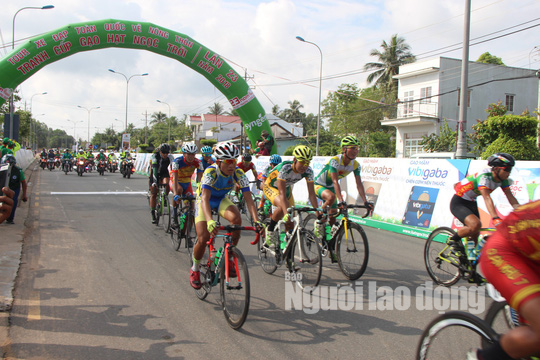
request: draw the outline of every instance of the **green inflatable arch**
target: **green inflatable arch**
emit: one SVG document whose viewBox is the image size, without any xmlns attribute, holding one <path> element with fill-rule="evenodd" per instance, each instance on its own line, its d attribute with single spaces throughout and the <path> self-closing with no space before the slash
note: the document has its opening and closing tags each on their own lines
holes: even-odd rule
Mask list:
<svg viewBox="0 0 540 360">
<path fill-rule="evenodd" d="M 254 145 L 264 129 L 271 133 L 271 129 L 263 108 L 243 78 L 224 60 L 216 53 L 186 35 L 149 23 L 110 19 L 73 24 L 33 38 L 4 57 L 0 64 L 0 106 L 6 101 L 16 87 L 45 66 L 59 60 L 79 52 L 112 47 L 147 50 L 177 60 L 201 74 L 226 96 L 232 106 L 240 116 L 252 145 Z M 277 150 L 274 143 L 273 154 Z"/>
</svg>

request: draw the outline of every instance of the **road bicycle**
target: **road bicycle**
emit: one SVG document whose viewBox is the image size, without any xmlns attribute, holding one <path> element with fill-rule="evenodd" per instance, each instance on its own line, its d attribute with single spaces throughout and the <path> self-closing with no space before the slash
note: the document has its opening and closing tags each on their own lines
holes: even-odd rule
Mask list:
<svg viewBox="0 0 540 360">
<path fill-rule="evenodd" d="M 245 214 L 249 222 L 253 227 L 258 220 L 252 218 L 246 203 L 242 191 L 237 193 L 234 189 L 229 192 L 227 196 L 233 203 L 237 207 L 241 214 Z M 252 192 L 252 197 L 256 207 L 260 199 L 260 195 L 254 195 Z M 249 184 L 257 184 L 259 183 L 258 179 L 253 181 L 249 181 Z"/>
<path fill-rule="evenodd" d="M 258 255 L 262 269 L 269 274 L 275 273 L 276 269 L 285 263 L 289 272 L 290 279 L 296 282 L 305 291 L 312 292 L 319 283 L 321 277 L 322 267 L 322 259 L 321 250 L 317 240 L 312 232 L 303 227 L 302 212 L 318 211 L 313 207 L 295 206 L 288 209 L 288 213 L 291 215 L 294 226 L 293 231 L 289 231 L 285 228 L 285 224 L 282 219 L 277 224 L 275 229 L 277 242 L 274 246 L 269 246 L 258 243 Z M 265 224 L 269 225 L 270 219 L 266 219 Z"/>
<path fill-rule="evenodd" d="M 484 279 L 477 273 L 476 269 L 482 248 L 490 233 L 496 230 L 493 228 L 482 228 L 480 236 L 475 247 L 470 249 L 467 245 L 467 237 L 457 244 L 451 239 L 457 232 L 449 227 L 439 227 L 430 234 L 426 242 L 424 249 L 424 259 L 426 268 L 428 273 L 435 283 L 445 286 L 450 286 L 456 283 L 461 279 L 480 284 L 484 283 Z M 468 259 L 473 256 L 475 260 Z"/>
<path fill-rule="evenodd" d="M 156 226 L 159 226 L 160 222 L 165 232 L 169 233 L 171 226 L 171 208 L 167 192 L 168 188 L 167 184 L 162 184 L 158 184 L 158 192 L 156 204 Z"/>
<path fill-rule="evenodd" d="M 255 227 L 251 227 L 236 225 L 226 225 L 224 226 L 217 226 L 219 230 L 227 231 L 223 234 L 218 234 L 214 236 L 206 243 L 207 247 L 205 254 L 200 264 L 200 270 L 201 288 L 194 291 L 200 300 L 204 300 L 211 291 L 212 287 L 220 284 L 220 297 L 222 309 L 228 323 L 233 329 L 237 329 L 241 328 L 245 321 L 249 310 L 250 298 L 250 288 L 249 275 L 246 261 L 242 253 L 233 243 L 232 231 L 245 230 L 257 232 L 256 239 L 251 244 L 259 242 L 260 236 Z M 216 249 L 214 243 L 216 238 L 223 238 L 223 247 Z"/>
<path fill-rule="evenodd" d="M 177 213 L 177 218 L 174 223 L 178 224 L 178 228 L 171 226 L 171 243 L 174 250 L 178 251 L 182 244 L 183 239 L 184 241 L 184 245 L 191 257 L 192 249 L 197 237 L 194 223 L 195 217 L 194 203 L 196 199 L 191 196 L 187 197 L 181 197 L 180 204 Z"/>
<path fill-rule="evenodd" d="M 492 344 L 499 338 L 498 334 L 483 320 L 469 313 L 457 311 L 450 311 L 435 318 L 424 330 L 416 350 L 415 358 L 419 360 L 430 359 L 466 359 L 468 351 L 482 347 L 483 348 Z"/>
<path fill-rule="evenodd" d="M 347 204 L 335 214 L 328 214 L 326 210 L 322 210 L 324 217 L 339 217 L 336 221 L 334 225 L 330 226 L 328 220 L 324 224 L 325 231 L 318 237 L 319 245 L 321 246 L 322 256 L 329 256 L 332 263 L 337 262 L 341 271 L 348 280 L 356 280 L 362 276 L 367 267 L 369 256 L 369 245 L 367 236 L 361 225 L 350 220 L 349 217 L 349 209 L 367 209 L 362 217 L 364 218 L 368 216 L 370 207 L 363 205 Z M 314 223 L 317 218 L 315 214 L 309 214 L 304 221 L 304 226 L 314 230 Z"/>
</svg>

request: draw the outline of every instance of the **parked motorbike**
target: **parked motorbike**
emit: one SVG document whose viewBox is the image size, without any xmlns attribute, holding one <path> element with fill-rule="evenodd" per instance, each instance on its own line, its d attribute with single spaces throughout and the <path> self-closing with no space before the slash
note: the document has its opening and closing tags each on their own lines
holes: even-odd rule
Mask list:
<svg viewBox="0 0 540 360">
<path fill-rule="evenodd" d="M 86 160 L 82 159 L 83 158 L 77 160 L 77 172 L 78 176 L 82 176 L 85 171 L 86 166 L 85 161 Z"/>
<path fill-rule="evenodd" d="M 97 170 L 99 174 L 103 176 L 106 169 L 106 161 L 104 160 L 99 160 L 97 167 Z"/>
<path fill-rule="evenodd" d="M 55 162 L 54 158 L 49 158 L 47 161 L 47 167 L 51 172 L 55 167 Z"/>
</svg>

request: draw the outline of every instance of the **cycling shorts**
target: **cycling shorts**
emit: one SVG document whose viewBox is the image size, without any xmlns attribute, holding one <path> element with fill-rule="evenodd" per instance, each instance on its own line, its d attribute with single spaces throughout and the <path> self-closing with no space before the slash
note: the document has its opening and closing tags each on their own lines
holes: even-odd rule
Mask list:
<svg viewBox="0 0 540 360">
<path fill-rule="evenodd" d="M 180 183 L 179 181 L 178 185 L 182 188 L 182 194 L 180 194 L 185 196 L 189 194 L 193 196 L 194 196 L 194 193 L 192 189 L 192 184 L 191 182 L 187 183 Z"/>
<path fill-rule="evenodd" d="M 228 197 L 225 197 L 220 200 L 210 200 L 210 206 L 212 210 L 217 210 L 218 214 L 222 217 L 224 217 L 225 211 L 231 206 L 235 206 Z M 195 208 L 195 223 L 202 222 L 200 221 L 207 222 L 206 218 L 202 209 L 202 197 L 197 197 Z"/>
<path fill-rule="evenodd" d="M 487 280 L 496 288 L 507 301 L 510 306 L 519 312 L 521 306 L 528 301 L 534 298 L 540 297 L 540 264 L 527 257 L 516 249 L 511 242 L 500 233 L 496 233 L 489 237 L 483 249 L 480 259 L 480 264 L 482 272 Z"/>
<path fill-rule="evenodd" d="M 263 192 L 266 197 L 272 204 L 272 205 L 276 206 L 275 202 L 275 198 L 279 196 L 279 192 L 276 188 L 266 185 L 264 186 L 264 190 Z M 287 187 L 287 191 L 286 194 L 288 202 L 288 207 L 292 207 L 295 203 L 292 192 L 290 188 L 291 187 Z"/>
<path fill-rule="evenodd" d="M 451 200 L 450 205 L 450 210 L 453 215 L 460 221 L 465 225 L 465 218 L 470 215 L 474 215 L 479 218 L 480 218 L 478 207 L 476 201 L 472 201 L 466 200 L 456 195 L 454 195 Z"/>
<path fill-rule="evenodd" d="M 326 187 L 321 185 L 315 184 L 315 193 L 317 197 L 318 198 L 324 201 L 325 201 L 322 196 L 322 194 L 325 190 L 329 190 L 330 191 L 335 195 L 336 195 L 334 187 Z M 337 209 L 337 201 L 335 200 L 333 204 L 331 206 L 332 209 Z"/>
</svg>

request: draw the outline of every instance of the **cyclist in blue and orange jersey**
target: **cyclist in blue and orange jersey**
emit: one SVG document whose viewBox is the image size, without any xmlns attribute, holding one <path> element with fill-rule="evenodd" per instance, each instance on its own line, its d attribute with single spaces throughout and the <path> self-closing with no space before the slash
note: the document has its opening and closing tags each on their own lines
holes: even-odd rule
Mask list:
<svg viewBox="0 0 540 360">
<path fill-rule="evenodd" d="M 499 341 L 481 350 L 474 350 L 469 353 L 467 359 L 510 359 L 527 358 L 540 355 L 540 201 L 535 201 L 521 206 L 504 218 L 493 235 L 489 237 L 483 248 L 480 260 L 480 266 L 487 279 L 501 294 L 512 308 L 516 310 L 527 324 L 512 329 L 500 337 Z"/>
<path fill-rule="evenodd" d="M 197 182 L 199 182 L 203 172 L 198 171 L 203 169 L 200 160 L 195 157 L 198 149 L 196 145 L 192 144 L 184 144 L 182 148 L 183 155 L 175 159 L 172 163 L 172 172 L 171 170 L 174 199 L 173 218 L 173 226 L 177 228 L 177 215 L 178 205 L 183 194 L 185 196 L 193 197 L 194 193 L 192 187 L 191 178 L 194 172 L 197 171 Z"/>
<path fill-rule="evenodd" d="M 359 142 L 355 136 L 346 136 L 341 141 L 342 153 L 330 158 L 318 175 L 315 180 L 315 191 L 318 198 L 324 201 L 322 208 L 330 208 L 329 213 L 334 215 L 337 211 L 337 207 L 343 208 L 347 204 L 343 198 L 341 188 L 339 181 L 348 175 L 352 172 L 354 176 L 358 193 L 365 205 L 369 207 L 368 211 L 373 211 L 373 204 L 368 202 L 360 175 L 361 166 L 356 159 L 358 152 Z M 314 229 L 316 237 L 322 237 L 324 233 L 324 223 L 317 220 Z M 336 221 L 335 217 L 330 217 L 329 221 L 332 226 Z"/>
<path fill-rule="evenodd" d="M 495 226 L 501 222 L 493 202 L 490 195 L 496 188 L 501 187 L 508 200 L 515 209 L 520 205 L 512 193 L 510 188 L 512 181 L 509 177 L 515 162 L 514 158 L 510 155 L 505 153 L 496 153 L 488 158 L 488 167 L 478 173 L 468 176 L 454 186 L 456 193 L 451 200 L 450 205 L 451 213 L 464 224 L 457 232 L 452 239 L 452 246 L 459 251 L 463 251 L 463 247 L 461 238 L 468 237 L 477 240 L 481 227 L 481 222 L 478 208 L 476 198 L 481 195 Z"/>
<path fill-rule="evenodd" d="M 293 226 L 289 215 L 287 209 L 295 204 L 292 192 L 291 186 L 304 178 L 306 179 L 308 192 L 308 197 L 313 207 L 317 207 L 317 200 L 314 188 L 314 177 L 312 168 L 309 166 L 313 156 L 311 149 L 303 145 L 299 145 L 293 151 L 294 161 L 284 161 L 279 164 L 269 173 L 265 183 L 264 194 L 276 208 L 272 214 L 270 223 L 266 231 L 266 241 L 265 246 L 274 246 L 276 241 L 274 230 L 278 221 L 282 219 L 286 224 L 287 230 Z M 316 216 L 320 216 L 319 211 Z"/>
<path fill-rule="evenodd" d="M 258 205 L 258 212 L 260 213 L 262 208 L 263 209 L 264 209 L 264 205 L 267 200 L 264 194 L 264 189 L 265 183 L 269 173 L 279 164 L 282 162 L 282 157 L 276 154 L 272 154 L 274 155 L 271 155 L 269 160 L 269 164 L 259 175 L 259 188 L 262 192 L 260 203 Z"/>
<path fill-rule="evenodd" d="M 200 261 L 204 255 L 207 242 L 211 235 L 217 234 L 217 223 L 212 218 L 212 210 L 217 210 L 220 216 L 235 225 L 241 225 L 242 221 L 239 210 L 225 195 L 238 183 L 245 197 L 248 208 L 253 219 L 257 219 L 256 209 L 249 188 L 249 182 L 243 171 L 236 167 L 236 159 L 239 155 L 239 150 L 235 145 L 229 142 L 217 144 L 214 154 L 216 158 L 216 164 L 209 166 L 204 172 L 202 180 L 197 192 L 197 199 L 195 207 L 195 223 L 198 240 L 193 250 L 193 265 L 190 271 L 190 285 L 196 289 L 201 288 L 200 273 Z M 240 231 L 234 231 L 233 236 L 233 244 L 237 245 L 240 235 Z M 257 227 L 262 230 L 262 225 L 257 221 Z"/>
<path fill-rule="evenodd" d="M 209 166 L 215 163 L 215 159 L 212 155 L 212 148 L 209 146 L 203 146 L 201 149 L 201 156 L 200 160 L 203 166 L 203 168 L 202 173 Z"/>
<path fill-rule="evenodd" d="M 174 159 L 170 153 L 170 146 L 164 142 L 158 147 L 156 152 L 151 155 L 151 168 L 149 176 L 150 186 L 150 203 L 152 218 L 152 223 L 156 224 L 156 198 L 158 190 L 158 184 L 166 184 L 166 193 L 168 196 L 169 190 L 169 179 L 170 181 L 169 167 L 172 163 Z"/>
</svg>

